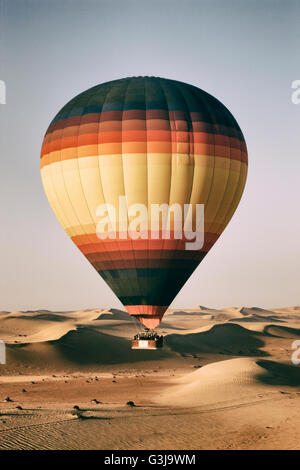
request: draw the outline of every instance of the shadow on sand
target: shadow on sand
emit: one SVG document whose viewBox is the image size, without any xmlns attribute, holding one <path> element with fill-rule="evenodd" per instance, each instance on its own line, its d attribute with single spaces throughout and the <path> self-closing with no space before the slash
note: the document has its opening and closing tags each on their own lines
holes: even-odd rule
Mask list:
<svg viewBox="0 0 300 470">
<path fill-rule="evenodd" d="M 260 366 L 266 371 L 266 375 L 259 375 L 258 380 L 266 384 L 272 385 L 293 386 L 295 387 L 300 386 L 300 367 L 298 366 L 280 363 L 274 361 L 266 360 L 260 360 L 256 362 Z"/>
<path fill-rule="evenodd" d="M 168 335 L 165 339 L 165 343 L 171 350 L 181 354 L 201 354 L 205 353 L 216 354 L 221 354 L 239 356 L 268 356 L 268 353 L 259 349 L 265 345 L 262 339 L 263 333 L 251 331 L 239 325 L 233 324 L 223 324 L 213 326 L 210 330 L 202 332 L 183 335 L 174 334 Z"/>
</svg>

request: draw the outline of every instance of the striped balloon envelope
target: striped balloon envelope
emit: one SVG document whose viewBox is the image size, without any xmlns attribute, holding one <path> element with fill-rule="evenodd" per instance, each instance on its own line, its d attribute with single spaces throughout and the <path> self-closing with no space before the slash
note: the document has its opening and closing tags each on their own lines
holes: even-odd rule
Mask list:
<svg viewBox="0 0 300 470">
<path fill-rule="evenodd" d="M 149 329 L 158 326 L 164 313 L 176 295 L 219 237 L 235 212 L 245 185 L 247 173 L 247 153 L 245 141 L 237 122 L 225 106 L 212 96 L 195 86 L 172 80 L 153 77 L 133 77 L 113 81 L 96 86 L 78 95 L 65 105 L 52 121 L 47 131 L 42 145 L 40 165 L 44 188 L 51 206 L 59 221 L 72 240 L 117 296 L 130 314 L 134 316 Z M 200 247 L 192 245 L 187 249 L 188 232 L 183 231 L 189 213 L 191 217 L 190 234 L 194 235 L 201 226 L 204 237 Z M 139 214 L 140 228 L 132 237 L 128 228 Z M 195 222 L 198 204 L 204 206 L 204 218 L 199 226 Z M 168 217 L 152 212 L 153 207 L 168 208 Z M 103 221 L 104 214 L 107 220 L 106 227 Z"/>
</svg>

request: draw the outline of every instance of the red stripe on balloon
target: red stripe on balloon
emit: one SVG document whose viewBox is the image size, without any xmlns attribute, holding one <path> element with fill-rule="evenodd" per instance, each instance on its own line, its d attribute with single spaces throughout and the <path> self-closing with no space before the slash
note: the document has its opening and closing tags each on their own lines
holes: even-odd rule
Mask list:
<svg viewBox="0 0 300 470">
<path fill-rule="evenodd" d="M 141 305 L 140 305 L 132 305 L 128 306 L 124 306 L 129 314 L 137 318 L 146 328 L 153 329 L 157 327 L 160 323 L 163 316 L 168 307 L 166 306 Z"/>
</svg>

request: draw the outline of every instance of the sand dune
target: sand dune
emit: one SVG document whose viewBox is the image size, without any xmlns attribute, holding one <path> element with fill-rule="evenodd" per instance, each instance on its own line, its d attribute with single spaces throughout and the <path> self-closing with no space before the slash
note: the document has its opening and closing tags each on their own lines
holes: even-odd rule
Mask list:
<svg viewBox="0 0 300 470">
<path fill-rule="evenodd" d="M 264 345 L 261 332 L 253 332 L 239 325 L 231 324 L 223 324 L 219 325 L 215 325 L 205 331 L 196 333 L 176 335 L 176 334 L 166 336 L 166 343 L 172 350 L 182 354 L 193 354 L 209 353 L 220 354 L 237 355 L 260 356 L 266 354 L 259 349 Z"/>
<path fill-rule="evenodd" d="M 293 365 L 279 364 L 273 361 L 265 360 L 256 361 L 255 359 L 245 358 L 237 358 L 210 364 L 207 365 L 198 370 L 173 381 L 175 383 L 157 398 L 157 402 L 161 404 L 171 403 L 177 406 L 192 406 L 196 407 L 211 404 L 215 406 L 218 404 L 233 401 L 237 399 L 242 400 L 257 396 L 257 393 L 271 392 L 270 388 L 265 386 L 268 384 L 287 385 L 299 387 L 300 383 L 300 373 Z"/>
<path fill-rule="evenodd" d="M 131 350 L 131 345 L 130 341 L 124 338 L 101 333 L 90 328 L 78 328 L 77 330 L 68 332 L 67 334 L 58 340 L 51 342 L 51 344 L 63 357 L 64 362 L 72 362 L 76 364 L 85 364 L 89 365 L 131 363 L 138 361 L 149 360 L 153 359 L 153 351 L 141 351 Z M 162 357 L 166 355 L 166 350 L 155 351 L 156 358 Z"/>
<path fill-rule="evenodd" d="M 103 310 L 98 317 L 93 320 L 122 320 L 129 321 L 130 319 L 130 317 L 128 313 L 121 310 L 115 309 L 106 309 L 108 310 Z"/>
<path fill-rule="evenodd" d="M 48 312 L 44 312 L 40 311 L 41 312 L 31 312 L 25 313 L 27 312 L 21 312 L 16 316 L 12 314 L 9 315 L 9 319 L 18 318 L 18 322 L 21 319 L 28 320 L 36 320 L 49 321 L 60 322 L 69 321 L 70 319 L 71 318 L 61 313 Z"/>
<path fill-rule="evenodd" d="M 265 326 L 264 331 L 267 334 L 275 336 L 288 338 L 295 339 L 300 336 L 300 329 L 288 327 L 286 326 L 282 326 L 272 325 L 273 324 Z"/>
<path fill-rule="evenodd" d="M 216 311 L 215 309 L 204 307 L 206 306 L 199 306 L 189 309 L 169 309 L 169 314 L 172 315 L 202 315 L 211 314 Z"/>
<path fill-rule="evenodd" d="M 300 314 L 300 306 L 289 306 L 291 307 L 279 308 L 273 308 L 272 310 L 273 312 L 282 313 L 296 313 Z"/>
<path fill-rule="evenodd" d="M 257 313 L 261 315 L 265 315 L 269 316 L 270 314 L 271 316 L 275 313 L 271 311 L 273 310 L 269 310 L 257 307 L 253 307 L 249 308 L 245 307 L 243 307 L 239 309 L 240 313 L 241 313 L 244 315 L 251 315 L 255 313 Z"/>
<path fill-rule="evenodd" d="M 292 342 L 300 337 L 300 307 L 265 309 L 257 307 L 237 307 L 217 309 L 199 306 L 189 309 L 170 309 L 165 316 L 159 330 L 164 336 L 164 349 L 155 351 L 138 351 L 130 349 L 130 340 L 139 328 L 134 320 L 123 310 L 101 308 L 72 311 L 52 312 L 47 310 L 2 312 L 0 316 L 0 339 L 6 342 L 7 365 L 0 365 L 0 449 L 31 448 L 181 449 L 218 448 L 298 448 L 300 440 L 300 366 L 291 364 Z M 129 409 L 125 402 L 134 400 L 138 406 Z M 74 411 L 74 405 L 80 408 L 80 415 Z"/>
<path fill-rule="evenodd" d="M 16 363 L 21 364 L 24 356 L 24 362 L 32 368 L 37 367 L 47 368 L 55 357 L 55 368 L 60 361 L 60 370 L 67 364 L 75 367 L 85 364 L 91 367 L 97 364 L 106 364 L 147 361 L 183 357 L 205 357 L 208 361 L 210 355 L 213 360 L 221 360 L 223 356 L 235 356 L 262 357 L 268 354 L 264 349 L 269 337 L 286 338 L 298 338 L 299 328 L 274 325 L 272 311 L 263 309 L 242 307 L 219 310 L 212 316 L 200 312 L 199 308 L 186 311 L 171 311 L 161 324 L 161 331 L 165 332 L 165 348 L 160 352 L 130 351 L 130 339 L 136 331 L 134 322 L 126 312 L 116 309 L 79 310 L 72 312 L 51 312 L 47 311 L 23 312 L 13 312 L 3 315 L 0 319 L 0 337 L 8 346 L 9 365 L 3 369 L 3 373 L 16 368 Z M 240 316 L 254 319 L 250 329 L 239 324 Z M 262 327 L 257 327 L 260 322 L 257 318 L 257 311 L 264 320 Z M 225 323 L 219 320 L 225 315 Z"/>
<path fill-rule="evenodd" d="M 279 385 L 295 387 L 299 390 L 300 382 L 300 373 L 299 368 L 291 364 L 279 363 L 274 361 L 266 360 L 258 360 L 257 364 L 264 369 L 265 369 L 266 373 L 260 377 L 262 382 L 271 385 Z"/>
<path fill-rule="evenodd" d="M 168 351 L 164 349 L 160 350 L 154 352 L 155 356 L 153 358 L 153 351 L 139 351 L 131 350 L 131 344 L 128 339 L 103 333 L 95 329 L 88 327 L 79 327 L 74 329 L 70 329 L 66 332 L 60 331 L 63 335 L 53 340 L 41 341 L 42 337 L 47 334 L 51 337 L 52 332 L 45 331 L 39 332 L 39 337 L 40 341 L 25 342 L 18 344 L 15 343 L 7 345 L 7 366 L 3 367 L 1 373 L 32 373 L 35 371 L 41 373 L 60 371 L 64 371 L 93 370 L 105 365 L 122 364 L 132 364 L 139 362 L 158 360 L 169 356 Z M 58 331 L 56 328 L 55 332 L 57 335 Z M 28 341 L 29 336 L 24 339 Z"/>
<path fill-rule="evenodd" d="M 258 377 L 265 373 L 264 369 L 257 364 L 254 359 L 244 358 L 237 358 L 210 364 L 204 366 L 200 369 L 174 381 L 175 385 L 168 388 L 156 401 L 161 404 L 171 403 L 178 406 L 195 406 L 201 406 L 205 404 L 215 404 L 232 400 L 257 393 Z M 252 391 L 248 388 L 252 386 Z"/>
</svg>

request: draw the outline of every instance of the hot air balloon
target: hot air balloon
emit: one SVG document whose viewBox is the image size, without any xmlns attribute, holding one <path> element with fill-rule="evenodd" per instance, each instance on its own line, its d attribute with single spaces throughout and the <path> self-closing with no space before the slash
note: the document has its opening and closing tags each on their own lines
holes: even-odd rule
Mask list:
<svg viewBox="0 0 300 470">
<path fill-rule="evenodd" d="M 247 173 L 247 150 L 243 135 L 234 117 L 220 101 L 197 87 L 178 81 L 154 77 L 132 77 L 112 81 L 90 88 L 69 101 L 54 118 L 47 131 L 42 145 L 40 165 L 43 184 L 49 202 L 57 218 L 72 240 L 124 305 L 128 313 L 137 319 L 148 329 L 152 330 L 158 326 L 167 308 L 199 264 L 218 239 L 236 210 L 244 189 Z M 204 206 L 204 242 L 200 249 L 186 249 L 186 234 L 179 237 L 174 224 L 184 225 L 187 218 L 169 214 L 173 225 L 169 231 L 169 237 L 163 238 L 164 222 L 156 219 L 156 232 L 150 234 L 151 207 L 164 205 L 180 207 L 185 215 L 184 206 L 190 204 L 194 216 L 197 204 Z M 134 215 L 128 210 L 133 204 L 148 208 L 147 220 L 140 237 L 130 237 L 127 228 Z M 116 235 L 103 236 L 104 228 L 99 229 L 99 206 L 115 207 L 116 224 L 106 228 Z M 125 201 L 125 216 L 120 214 L 120 200 Z"/>
</svg>

